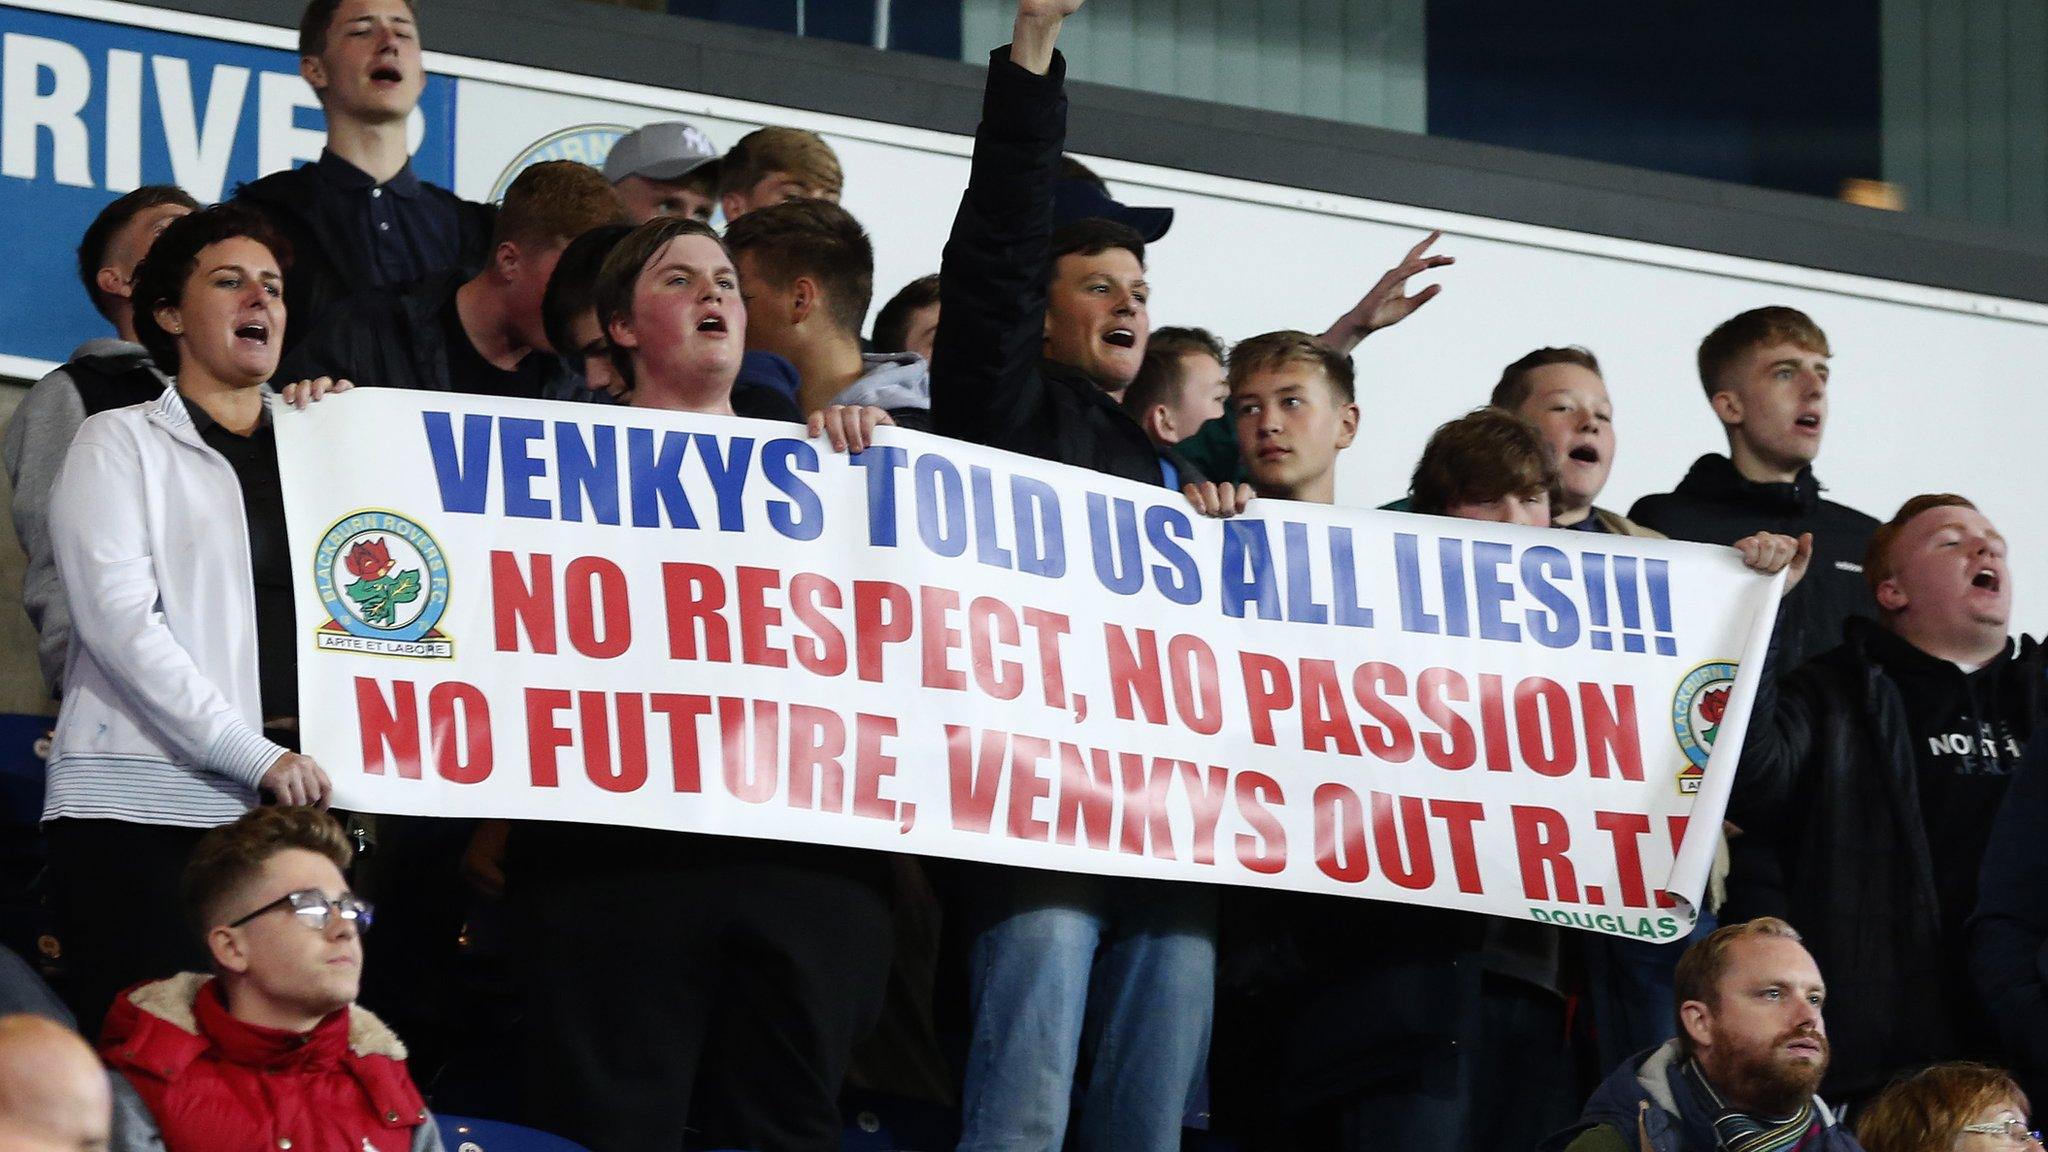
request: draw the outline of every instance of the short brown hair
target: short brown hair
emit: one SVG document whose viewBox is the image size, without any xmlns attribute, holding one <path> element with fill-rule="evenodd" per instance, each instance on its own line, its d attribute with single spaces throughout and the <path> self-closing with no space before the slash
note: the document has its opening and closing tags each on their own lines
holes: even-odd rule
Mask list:
<svg viewBox="0 0 2048 1152">
<path fill-rule="evenodd" d="M 143 212 L 166 205 L 179 205 L 196 212 L 202 207 L 194 198 L 180 188 L 172 185 L 147 185 L 126 193 L 102 209 L 85 231 L 77 251 L 80 278 L 96 310 L 111 321 L 111 301 L 98 287 L 98 274 L 105 265 L 107 250 L 116 235 Z"/>
<path fill-rule="evenodd" d="M 1715 1006 L 1718 1002 L 1718 985 L 1729 966 L 1729 952 L 1736 942 L 1757 937 L 1780 938 L 1802 943 L 1802 937 L 1789 923 L 1776 917 L 1765 916 L 1720 927 L 1703 940 L 1687 949 L 1674 970 L 1674 1015 L 1687 1003 L 1696 1001 Z M 1692 1041 L 1679 1015 L 1677 1037 L 1684 1055 L 1693 1055 Z"/>
<path fill-rule="evenodd" d="M 288 277 L 292 261 L 291 246 L 263 214 L 238 202 L 228 202 L 192 212 L 169 223 L 134 270 L 131 296 L 132 316 L 137 338 L 163 373 L 176 374 L 180 366 L 177 338 L 163 329 L 154 314 L 159 307 L 180 305 L 187 281 L 195 270 L 200 253 L 209 246 L 236 238 L 249 238 L 267 247 L 281 272 Z"/>
<path fill-rule="evenodd" d="M 520 172 L 508 188 L 495 220 L 492 245 L 507 244 L 541 247 L 561 245 L 590 230 L 608 224 L 629 222 L 626 208 L 619 195 L 598 169 L 576 161 L 559 160 L 536 163 Z"/>
<path fill-rule="evenodd" d="M 728 226 L 724 241 L 736 260 L 741 253 L 752 253 L 758 274 L 780 289 L 801 275 L 815 279 L 827 294 L 834 323 L 846 334 L 858 337 L 872 299 L 874 255 L 869 235 L 849 212 L 830 201 L 798 198 L 748 213 Z"/>
<path fill-rule="evenodd" d="M 720 160 L 717 189 L 719 194 L 748 191 L 772 172 L 787 172 L 804 182 L 837 193 L 843 188 L 843 171 L 836 155 L 829 145 L 815 132 L 771 125 L 749 133 L 734 145 Z"/>
<path fill-rule="evenodd" d="M 1355 400 L 1355 373 L 1350 357 L 1307 333 L 1294 330 L 1279 330 L 1247 338 L 1234 346 L 1229 357 L 1229 383 L 1234 390 L 1253 373 L 1295 364 L 1318 368 L 1342 402 L 1349 403 Z"/>
<path fill-rule="evenodd" d="M 1512 411 L 1518 409 L 1528 399 L 1532 389 L 1528 376 L 1536 369 L 1557 364 L 1572 364 L 1585 368 L 1600 377 L 1603 373 L 1592 351 L 1580 346 L 1538 348 L 1506 366 L 1488 401 L 1491 405 Z"/>
<path fill-rule="evenodd" d="M 2024 1092 L 2007 1072 L 1984 1064 L 1960 1061 L 1937 1064 L 1893 1080 L 1881 1094 L 1867 1104 L 1856 1123 L 1855 1137 L 1867 1152 L 1946 1152 L 1974 1115 L 2007 1099 L 2015 1103 L 2024 1118 L 2031 1107 Z"/>
<path fill-rule="evenodd" d="M 1550 447 L 1531 422 L 1512 412 L 1488 405 L 1438 427 L 1429 440 L 1410 480 L 1410 509 L 1415 512 L 1442 516 L 1454 504 L 1489 503 L 1505 496 L 1547 491 L 1553 510 L 1562 503 L 1560 471 Z"/>
<path fill-rule="evenodd" d="M 345 0 L 312 0 L 302 12 L 299 27 L 298 43 L 300 57 L 319 57 L 324 53 L 331 24 L 336 13 Z M 413 0 L 405 0 L 408 11 L 417 16 L 417 8 Z"/>
<path fill-rule="evenodd" d="M 1973 502 L 1959 495 L 1947 493 L 1932 493 L 1913 496 L 1905 501 L 1891 519 L 1881 525 L 1874 531 L 1866 549 L 1863 566 L 1864 579 L 1873 596 L 1881 584 L 1892 577 L 1895 571 L 1889 552 L 1906 523 L 1924 512 L 1941 507 L 1957 507 L 1978 510 Z"/>
<path fill-rule="evenodd" d="M 1754 348 L 1786 342 L 1823 356 L 1832 356 L 1826 335 L 1809 316 L 1795 309 L 1783 306 L 1769 306 L 1744 312 L 1720 324 L 1702 342 L 1698 351 L 1698 369 L 1701 382 L 1708 397 L 1729 389 L 1724 379 L 1743 356 Z"/>
<path fill-rule="evenodd" d="M 600 265 L 592 291 L 593 301 L 599 326 L 610 346 L 610 354 L 614 367 L 629 385 L 636 383 L 630 350 L 611 341 L 610 330 L 613 319 L 631 316 L 633 296 L 638 277 L 652 259 L 673 240 L 686 235 L 702 236 L 711 240 L 724 250 L 724 243 L 709 225 L 693 218 L 663 216 L 655 218 L 635 228 L 618 241 Z"/>
<path fill-rule="evenodd" d="M 908 341 L 908 331 L 912 313 L 940 302 L 940 281 L 937 272 L 912 280 L 896 293 L 878 312 L 874 323 L 872 343 L 876 353 L 903 352 Z"/>
<path fill-rule="evenodd" d="M 244 890 L 271 858 L 286 850 L 299 849 L 323 856 L 345 874 L 353 859 L 352 843 L 336 818 L 316 808 L 297 806 L 266 806 L 252 809 L 230 824 L 212 829 L 200 839 L 184 870 L 181 883 L 181 903 L 195 930 L 202 935 L 226 919 L 246 898 Z"/>
<path fill-rule="evenodd" d="M 1198 327 L 1168 326 L 1153 329 L 1148 338 L 1147 350 L 1156 350 L 1175 356 L 1197 354 L 1210 356 L 1220 364 L 1228 364 L 1226 348 L 1222 340 L 1206 329 Z"/>
</svg>

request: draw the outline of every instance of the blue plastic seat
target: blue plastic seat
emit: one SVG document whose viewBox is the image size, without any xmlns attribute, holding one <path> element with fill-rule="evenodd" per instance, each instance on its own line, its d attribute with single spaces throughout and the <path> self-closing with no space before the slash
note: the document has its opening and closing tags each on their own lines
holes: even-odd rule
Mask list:
<svg viewBox="0 0 2048 1152">
<path fill-rule="evenodd" d="M 589 1152 L 583 1146 L 561 1137 L 512 1123 L 437 1114 L 435 1118 L 446 1152 Z"/>
</svg>

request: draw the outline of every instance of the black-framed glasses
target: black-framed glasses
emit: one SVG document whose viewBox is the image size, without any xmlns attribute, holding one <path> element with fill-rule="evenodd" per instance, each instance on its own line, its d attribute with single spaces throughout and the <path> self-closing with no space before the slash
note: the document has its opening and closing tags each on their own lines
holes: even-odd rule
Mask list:
<svg viewBox="0 0 2048 1152">
<path fill-rule="evenodd" d="M 319 889 L 306 889 L 289 893 L 249 913 L 226 926 L 237 929 L 260 916 L 279 909 L 288 909 L 300 923 L 316 931 L 326 931 L 332 915 L 338 915 L 353 926 L 358 933 L 366 931 L 374 921 L 374 906 L 349 892 L 330 902 Z"/>
<path fill-rule="evenodd" d="M 2005 1119 L 1963 1126 L 1960 1131 L 1966 1133 L 1975 1133 L 1991 1135 L 2003 1135 L 2013 1144 L 2022 1145 L 2030 1142 L 2039 1143 L 2043 1138 L 2039 1131 L 2029 1129 L 2025 1121 L 2014 1119 Z"/>
</svg>

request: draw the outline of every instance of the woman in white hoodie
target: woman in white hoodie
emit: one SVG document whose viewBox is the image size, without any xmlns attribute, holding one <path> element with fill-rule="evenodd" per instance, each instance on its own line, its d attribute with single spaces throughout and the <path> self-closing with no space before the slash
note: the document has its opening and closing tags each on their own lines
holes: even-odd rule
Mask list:
<svg viewBox="0 0 2048 1152">
<path fill-rule="evenodd" d="M 95 415 L 82 426 L 51 495 L 50 521 L 57 566 L 75 622 L 43 809 L 59 928 L 80 1024 L 93 1031 L 115 993 L 131 982 L 204 965 L 190 932 L 178 921 L 177 883 L 187 856 L 205 830 L 231 821 L 266 797 L 284 804 L 325 804 L 330 784 L 317 763 L 291 749 L 296 700 L 290 569 L 266 383 L 277 366 L 284 327 L 283 272 L 290 256 L 265 219 L 243 207 L 223 206 L 188 215 L 165 229 L 136 271 L 133 292 L 138 337 L 174 384 L 156 401 Z M 331 388 L 323 382 L 286 390 L 301 405 Z"/>
</svg>

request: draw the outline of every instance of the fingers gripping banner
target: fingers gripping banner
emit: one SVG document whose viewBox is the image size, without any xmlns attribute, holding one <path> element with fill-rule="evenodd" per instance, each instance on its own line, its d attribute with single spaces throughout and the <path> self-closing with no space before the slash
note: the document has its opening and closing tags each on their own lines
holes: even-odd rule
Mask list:
<svg viewBox="0 0 2048 1152">
<path fill-rule="evenodd" d="M 1271 501 L 1227 523 L 1195 517 L 1177 493 L 895 428 L 852 458 L 786 424 L 366 388 L 278 417 L 280 455 L 298 583 L 303 738 L 347 808 L 383 813 L 566 820 L 834 844 L 1084 872 L 1270 887 L 1444 906 L 1655 940 L 1683 936 L 1706 881 L 1779 588 L 1722 548 Z"/>
</svg>

